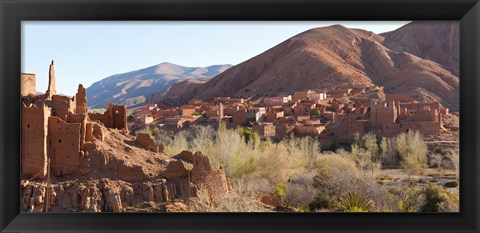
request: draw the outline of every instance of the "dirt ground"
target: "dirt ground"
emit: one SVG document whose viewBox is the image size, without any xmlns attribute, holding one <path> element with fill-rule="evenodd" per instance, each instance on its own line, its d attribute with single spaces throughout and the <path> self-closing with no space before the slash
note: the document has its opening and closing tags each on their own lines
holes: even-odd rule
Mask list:
<svg viewBox="0 0 480 233">
<path fill-rule="evenodd" d="M 401 169 L 383 169 L 381 170 L 376 170 L 373 174 L 376 180 L 380 182 L 389 187 L 399 186 L 403 183 L 408 182 L 413 182 L 418 186 L 422 187 L 429 183 L 434 183 L 455 193 L 459 194 L 459 186 L 454 188 L 448 187 L 445 186 L 445 183 L 452 180 L 456 180 L 455 170 L 446 170 L 440 171 L 437 169 L 425 169 L 422 174 L 418 175 L 412 175 L 410 176 Z M 366 174 L 368 175 L 368 171 Z"/>
</svg>

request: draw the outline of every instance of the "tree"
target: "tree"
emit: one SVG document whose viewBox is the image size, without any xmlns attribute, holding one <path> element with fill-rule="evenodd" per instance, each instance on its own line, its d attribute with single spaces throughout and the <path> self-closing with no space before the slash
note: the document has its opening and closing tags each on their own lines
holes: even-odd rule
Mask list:
<svg viewBox="0 0 480 233">
<path fill-rule="evenodd" d="M 397 136 L 395 140 L 398 153 L 400 157 L 400 164 L 401 168 L 405 170 L 409 175 L 416 174 L 420 173 L 421 170 L 427 166 L 427 147 L 421 136 L 420 132 L 414 131 L 416 132 L 403 133 Z"/>
<path fill-rule="evenodd" d="M 239 130 L 240 134 L 244 139 L 246 143 L 251 142 L 255 144 L 259 139 L 258 134 L 254 132 L 251 128 L 240 128 Z"/>
<path fill-rule="evenodd" d="M 446 154 L 448 158 L 452 161 L 455 171 L 456 174 L 456 178 L 459 179 L 460 177 L 459 171 L 460 161 L 459 154 L 458 150 L 454 150 L 452 149 Z"/>
<path fill-rule="evenodd" d="M 387 139 L 386 137 L 382 137 L 380 144 L 381 158 L 383 163 L 388 164 L 394 164 L 397 162 L 396 159 L 396 150 L 395 145 L 392 141 L 391 139 Z"/>
<path fill-rule="evenodd" d="M 362 171 L 368 167 L 370 168 L 373 176 L 374 168 L 375 168 L 375 164 L 379 159 L 379 150 L 376 135 L 372 133 L 368 133 L 360 137 L 358 133 L 354 135 L 355 139 L 352 145 L 352 155 L 354 159 L 359 166 Z"/>
<path fill-rule="evenodd" d="M 355 142 L 354 142 L 351 147 L 352 155 L 353 159 L 363 173 L 366 168 L 371 161 L 371 157 L 369 153 Z"/>
</svg>

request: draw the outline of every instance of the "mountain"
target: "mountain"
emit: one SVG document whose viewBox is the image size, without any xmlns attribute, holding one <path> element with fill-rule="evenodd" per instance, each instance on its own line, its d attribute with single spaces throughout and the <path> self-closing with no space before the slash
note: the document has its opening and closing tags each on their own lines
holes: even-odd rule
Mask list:
<svg viewBox="0 0 480 233">
<path fill-rule="evenodd" d="M 162 63 L 157 65 L 142 69 L 125 73 L 113 75 L 95 83 L 87 88 L 87 100 L 90 108 L 105 108 L 108 102 L 125 105 L 128 107 L 134 107 L 143 104 L 149 94 L 156 93 L 162 93 L 174 84 L 186 80 L 193 80 L 202 79 L 214 76 L 222 72 L 231 67 L 231 65 L 216 65 L 205 67 L 186 67 L 170 63 Z"/>
<path fill-rule="evenodd" d="M 454 74 L 459 76 L 460 44 L 459 21 L 415 21 L 404 26 L 394 31 L 381 34 L 385 39 L 383 44 L 390 49 L 394 50 L 407 52 L 422 58 L 436 62 Z M 428 23 L 428 27 L 424 25 Z"/>
<path fill-rule="evenodd" d="M 364 30 L 347 28 L 340 25 L 334 25 L 328 27 L 316 28 L 303 32 L 246 61 L 229 69 L 206 82 L 185 93 L 176 103 L 180 104 L 191 98 L 208 99 L 220 96 L 246 97 L 250 96 L 259 97 L 289 94 L 295 91 L 300 90 L 330 87 L 346 85 L 371 85 L 384 86 L 386 93 L 404 93 L 418 100 L 425 99 L 438 99 L 442 105 L 454 109 L 459 109 L 459 78 L 445 66 L 435 62 L 445 60 L 442 56 L 449 57 L 454 50 L 445 49 L 442 53 L 434 54 L 435 49 L 427 49 L 425 45 L 418 48 L 418 56 L 412 53 L 414 44 L 401 42 L 411 40 L 402 37 L 395 43 L 398 33 L 380 35 Z M 415 41 L 420 42 L 421 35 L 414 32 L 430 25 L 415 22 L 409 27 L 405 26 L 400 30 L 405 30 L 418 37 Z M 430 33 L 436 36 L 450 36 L 442 33 L 436 34 Z M 444 46 L 438 43 L 434 46 Z M 447 41 L 445 38 L 438 41 Z"/>
<path fill-rule="evenodd" d="M 155 92 L 148 95 L 146 101 L 148 103 L 156 103 L 160 104 L 160 106 L 164 107 L 173 106 L 178 105 L 176 104 L 185 102 L 189 101 L 183 97 L 186 97 L 185 93 L 188 93 L 195 90 L 198 87 L 205 83 L 213 77 L 206 77 L 208 78 L 192 79 L 188 79 L 171 85 L 167 90 L 160 92 Z"/>
</svg>

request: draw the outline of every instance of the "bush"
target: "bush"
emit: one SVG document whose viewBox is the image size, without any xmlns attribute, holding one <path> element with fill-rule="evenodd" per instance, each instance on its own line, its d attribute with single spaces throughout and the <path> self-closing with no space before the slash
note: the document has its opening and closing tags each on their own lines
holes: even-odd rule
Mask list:
<svg viewBox="0 0 480 233">
<path fill-rule="evenodd" d="M 406 186 L 408 187 L 398 187 L 398 189 L 394 190 L 390 190 L 390 192 L 394 194 L 400 199 L 397 203 L 397 207 L 400 212 L 416 212 L 420 211 L 420 210 L 424 204 L 424 196 L 422 193 L 422 191 L 415 187 L 410 187 Z"/>
<path fill-rule="evenodd" d="M 314 198 L 314 200 L 310 203 L 309 204 L 309 210 L 312 211 L 318 210 L 321 209 L 332 209 L 335 207 L 336 203 L 335 199 L 325 194 L 322 194 Z"/>
<path fill-rule="evenodd" d="M 372 177 L 359 174 L 354 161 L 350 158 L 334 154 L 332 155 L 322 155 L 317 158 L 318 173 L 314 178 L 313 186 L 317 189 L 319 194 L 316 196 L 326 195 L 333 198 L 337 198 L 348 193 L 356 192 L 377 203 L 377 206 L 383 206 L 389 204 L 389 200 L 386 199 L 387 191 L 385 186 L 379 185 Z"/>
<path fill-rule="evenodd" d="M 292 206 L 296 206 L 298 207 L 302 205 L 306 206 L 313 201 L 313 200 L 318 193 L 318 191 L 313 185 L 313 178 L 316 174 L 316 172 L 312 171 L 310 172 L 304 173 L 300 175 L 295 176 L 289 179 L 287 187 L 286 192 L 285 202 Z"/>
<path fill-rule="evenodd" d="M 277 184 L 274 187 L 274 194 L 280 196 L 282 202 L 283 204 L 286 194 L 286 186 L 284 182 L 281 182 Z"/>
<path fill-rule="evenodd" d="M 265 148 L 265 150 L 257 155 L 256 164 L 256 168 L 255 175 L 259 177 L 265 178 L 273 183 L 286 182 L 291 175 L 292 172 L 291 167 L 291 161 L 284 146 L 281 144 L 275 144 L 269 143 Z"/>
<path fill-rule="evenodd" d="M 258 183 L 256 179 L 242 178 L 234 181 L 235 192 L 232 192 L 225 195 L 220 196 L 212 201 L 214 202 L 210 204 L 210 200 L 200 200 L 204 206 L 208 206 L 206 211 L 217 212 L 264 212 L 269 210 L 260 207 L 257 197 L 257 190 L 260 188 L 257 186 L 262 186 L 265 184 L 262 182 Z"/>
<path fill-rule="evenodd" d="M 452 180 L 445 183 L 446 188 L 447 187 L 454 188 L 459 186 L 459 182 L 455 180 Z"/>
<path fill-rule="evenodd" d="M 449 212 L 458 211 L 458 196 L 455 194 L 445 189 L 434 184 L 429 184 L 423 189 L 422 193 L 425 197 L 425 202 L 421 209 L 422 212 Z"/>
<path fill-rule="evenodd" d="M 341 196 L 335 207 L 336 211 L 343 212 L 369 212 L 373 210 L 374 205 L 373 201 L 370 200 L 361 194 L 357 192 L 351 192 Z"/>
<path fill-rule="evenodd" d="M 346 175 L 353 176 L 357 176 L 359 173 L 354 161 L 350 158 L 343 156 L 335 154 L 324 154 L 317 157 L 315 163 L 315 167 L 319 173 L 325 175 L 338 177 Z"/>
</svg>

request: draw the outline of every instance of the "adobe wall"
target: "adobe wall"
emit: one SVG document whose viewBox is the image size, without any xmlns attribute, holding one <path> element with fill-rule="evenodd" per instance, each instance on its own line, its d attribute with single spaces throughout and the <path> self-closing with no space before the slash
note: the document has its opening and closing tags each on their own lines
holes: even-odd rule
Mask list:
<svg viewBox="0 0 480 233">
<path fill-rule="evenodd" d="M 370 111 L 371 109 L 370 116 L 370 122 L 372 126 L 377 128 L 381 128 L 384 123 L 395 123 L 396 120 L 398 116 L 397 111 L 393 103 L 394 102 L 386 103 L 383 102 L 379 103 L 372 103 L 371 106 Z"/>
<path fill-rule="evenodd" d="M 106 126 L 107 126 L 104 122 L 108 121 L 107 119 L 106 121 L 107 117 L 103 114 L 99 113 L 90 113 L 89 111 L 88 116 L 91 122 L 92 121 L 96 121 L 101 123 L 105 125 Z"/>
<path fill-rule="evenodd" d="M 234 114 L 232 116 L 232 120 L 233 124 L 238 125 L 242 125 L 246 123 L 246 114 L 245 109 L 241 109 L 238 111 L 234 112 Z"/>
<path fill-rule="evenodd" d="M 278 112 L 268 111 L 267 110 L 265 120 L 268 122 L 273 122 L 279 118 L 284 116 L 284 112 L 282 111 Z"/>
<path fill-rule="evenodd" d="M 48 119 L 49 148 L 51 160 L 51 170 L 53 175 L 60 176 L 70 174 L 77 172 L 80 164 L 80 143 L 81 123 L 67 123 L 58 117 L 53 116 Z"/>
<path fill-rule="evenodd" d="M 223 168 L 217 169 L 213 168 L 210 163 L 208 157 L 204 155 L 200 152 L 196 152 L 193 157 L 193 168 L 191 172 L 191 179 L 192 183 L 200 184 L 206 189 L 210 196 L 221 194 L 228 192 L 228 188 L 227 181 Z"/>
<path fill-rule="evenodd" d="M 435 122 L 438 121 L 438 112 L 435 110 L 412 110 L 407 112 L 407 114 L 408 114 L 405 120 L 412 121 L 431 121 Z"/>
<path fill-rule="evenodd" d="M 252 131 L 256 132 L 258 135 L 266 137 L 275 136 L 275 126 L 272 124 L 264 124 L 260 125 L 253 125 L 252 127 Z"/>
<path fill-rule="evenodd" d="M 167 179 L 167 180 L 176 179 L 188 179 L 188 172 L 192 169 L 192 165 L 188 163 L 181 160 L 176 160 L 174 161 L 170 161 L 167 166 L 164 174 Z"/>
<path fill-rule="evenodd" d="M 229 116 L 233 116 L 234 113 L 240 110 L 240 107 L 238 106 L 229 106 L 225 108 L 224 109 L 224 114 Z"/>
<path fill-rule="evenodd" d="M 333 102 L 330 107 L 332 110 L 333 108 L 333 111 L 337 112 L 345 107 L 345 104 L 336 102 Z"/>
<path fill-rule="evenodd" d="M 75 102 L 75 98 L 70 99 L 68 96 L 65 96 L 53 95 L 50 100 L 46 100 L 45 103 L 48 106 L 52 108 L 52 116 L 56 116 L 65 121 L 67 120 L 67 116 L 71 113 L 73 114 L 75 111 L 76 104 Z"/>
<path fill-rule="evenodd" d="M 181 114 L 184 116 L 190 116 L 197 110 L 194 108 L 189 107 L 185 107 L 181 109 Z"/>
<path fill-rule="evenodd" d="M 439 135 L 441 131 L 439 122 L 408 122 L 400 124 L 400 131 L 402 132 L 415 131 L 419 131 L 421 134 L 426 135 Z"/>
<path fill-rule="evenodd" d="M 87 124 L 86 122 L 85 129 L 85 142 L 90 142 L 94 141 L 93 134 L 93 124 L 92 122 L 88 122 Z"/>
<path fill-rule="evenodd" d="M 288 105 L 283 105 L 283 109 L 285 117 L 286 116 L 291 116 L 293 115 L 293 111 L 294 111 L 292 106 Z"/>
<path fill-rule="evenodd" d="M 110 128 L 114 128 L 118 129 L 127 130 L 128 132 L 127 117 L 127 110 L 125 106 L 108 103 L 108 107 L 106 111 L 102 114 L 98 113 L 88 113 L 88 116 L 91 121 L 97 121 L 102 123 L 105 127 Z"/>
<path fill-rule="evenodd" d="M 347 123 L 346 121 L 347 131 L 347 136 L 352 136 L 357 133 L 358 133 L 361 135 L 365 133 L 365 122 L 361 121 L 348 121 Z"/>
<path fill-rule="evenodd" d="M 21 123 L 22 131 L 22 169 L 22 175 L 27 176 L 32 176 L 39 173 L 38 178 L 44 178 L 47 173 L 47 167 L 48 155 L 47 151 L 48 119 L 51 113 L 51 109 L 45 105 L 37 106 L 33 105 L 29 106 L 22 104 L 22 125 Z"/>
<path fill-rule="evenodd" d="M 276 125 L 275 128 L 275 135 L 280 139 L 282 139 L 288 136 L 295 129 L 295 125 L 291 124 L 284 124 L 280 125 Z"/>
<path fill-rule="evenodd" d="M 325 128 L 324 126 L 304 125 L 296 125 L 295 128 L 295 134 L 300 137 L 307 136 L 315 137 L 319 135 Z"/>
<path fill-rule="evenodd" d="M 309 93 L 310 93 L 310 90 L 306 90 L 308 91 L 300 91 L 294 92 L 293 98 L 294 100 L 305 99 L 307 98 Z"/>
<path fill-rule="evenodd" d="M 125 106 L 122 106 L 114 105 L 112 114 L 113 116 L 113 128 L 122 129 L 128 130 L 127 123 L 127 110 Z"/>
<path fill-rule="evenodd" d="M 150 150 L 154 152 L 161 153 L 163 153 L 163 145 L 159 145 L 155 144 L 155 143 L 149 134 L 143 133 L 138 133 L 136 137 L 136 142 L 141 145 Z"/>
<path fill-rule="evenodd" d="M 389 136 L 397 134 L 401 132 L 400 125 L 401 124 L 393 123 L 384 123 L 382 129 L 382 131 L 385 136 Z"/>
<path fill-rule="evenodd" d="M 22 72 L 20 77 L 21 79 L 21 96 L 36 95 L 36 79 L 35 74 L 23 73 Z"/>
<path fill-rule="evenodd" d="M 420 110 L 424 109 L 428 109 L 432 110 L 436 109 L 439 110 L 440 108 L 439 102 L 433 102 L 431 103 L 402 103 L 401 102 L 400 107 L 410 109 Z"/>
<path fill-rule="evenodd" d="M 83 148 L 83 146 L 86 140 L 86 130 L 87 118 L 88 120 L 87 114 L 80 113 L 78 114 L 72 114 L 68 115 L 67 119 L 67 123 L 78 123 L 81 125 L 80 138 L 80 148 L 84 149 Z"/>
</svg>

